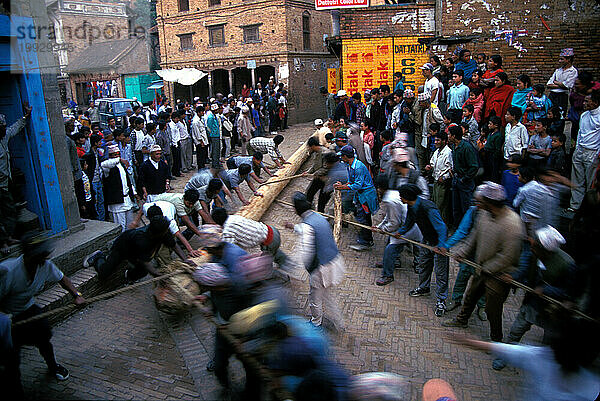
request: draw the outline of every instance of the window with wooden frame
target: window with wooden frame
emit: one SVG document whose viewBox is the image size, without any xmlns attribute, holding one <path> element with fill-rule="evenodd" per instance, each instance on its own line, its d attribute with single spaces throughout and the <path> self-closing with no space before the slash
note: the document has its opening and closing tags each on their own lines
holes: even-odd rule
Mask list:
<svg viewBox="0 0 600 401">
<path fill-rule="evenodd" d="M 217 25 L 211 26 L 208 27 L 209 39 L 209 45 L 212 46 L 220 46 L 225 45 L 224 25 L 222 23 L 221 25 Z"/>
<path fill-rule="evenodd" d="M 259 29 L 260 24 L 256 24 L 252 25 L 244 26 L 242 27 L 243 31 L 243 42 L 246 43 L 256 43 L 260 42 Z"/>
<path fill-rule="evenodd" d="M 193 33 L 187 33 L 189 34 L 184 34 L 176 35 L 179 37 L 180 41 L 180 50 L 182 51 L 194 49 L 193 37 Z"/>
<path fill-rule="evenodd" d="M 178 8 L 179 12 L 184 12 L 189 11 L 189 0 L 177 0 Z"/>
<path fill-rule="evenodd" d="M 302 23 L 303 45 L 303 49 L 306 50 L 310 50 L 311 46 L 310 39 L 310 15 L 306 10 L 302 15 Z"/>
</svg>

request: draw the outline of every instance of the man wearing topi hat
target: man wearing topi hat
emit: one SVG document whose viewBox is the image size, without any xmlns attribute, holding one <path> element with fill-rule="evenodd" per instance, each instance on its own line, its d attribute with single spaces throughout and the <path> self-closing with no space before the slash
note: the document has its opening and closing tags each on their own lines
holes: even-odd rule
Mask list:
<svg viewBox="0 0 600 401">
<path fill-rule="evenodd" d="M 522 243 L 525 236 L 525 228 L 519 216 L 505 204 L 506 200 L 506 195 L 504 187 L 492 182 L 485 182 L 480 188 L 479 193 L 481 209 L 485 211 L 476 220 L 471 233 L 465 240 L 451 249 L 451 253 L 459 260 L 474 252 L 476 263 L 482 266 L 482 271 L 476 271 L 465 294 L 462 307 L 456 318 L 443 322 L 444 327 L 467 327 L 469 319 L 480 297 L 485 294 L 486 300 L 486 312 L 490 325 L 490 337 L 492 341 L 501 342 L 503 337 L 502 326 L 502 319 L 503 305 L 508 295 L 510 288 L 509 284 L 501 280 L 501 276 L 512 272 L 518 266 Z"/>
<path fill-rule="evenodd" d="M 149 159 L 144 162 L 138 171 L 139 179 L 143 193 L 142 198 L 147 201 L 152 202 L 155 196 L 164 193 L 170 189 L 170 175 L 169 168 L 165 160 L 162 159 L 162 150 L 160 146 L 155 144 L 150 150 L 150 154 Z"/>
<path fill-rule="evenodd" d="M 108 158 L 100 164 L 103 171 L 103 182 L 104 202 L 108 206 L 108 210 L 111 214 L 113 222 L 120 224 L 124 232 L 135 217 L 133 209 L 136 205 L 136 198 L 139 198 L 131 179 L 121 158 L 118 145 L 111 145 L 107 147 Z"/>
<path fill-rule="evenodd" d="M 561 52 L 558 60 L 560 67 L 556 69 L 548 81 L 547 86 L 549 90 L 549 98 L 554 105 L 558 105 L 563 115 L 567 112 L 569 91 L 573 88 L 578 75 L 578 70 L 573 66 L 574 54 L 573 48 L 564 48 Z"/>
</svg>

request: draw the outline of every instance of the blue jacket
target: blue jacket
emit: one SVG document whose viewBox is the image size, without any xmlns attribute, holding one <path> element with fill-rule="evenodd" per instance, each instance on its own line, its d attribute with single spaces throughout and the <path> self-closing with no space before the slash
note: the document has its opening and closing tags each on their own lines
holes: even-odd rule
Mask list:
<svg viewBox="0 0 600 401">
<path fill-rule="evenodd" d="M 365 165 L 355 157 L 351 165 L 347 166 L 348 172 L 348 185 L 355 193 L 355 199 L 362 205 L 367 205 L 369 209 L 369 214 L 374 214 L 379 208 L 378 204 L 377 193 L 370 174 Z"/>
<path fill-rule="evenodd" d="M 445 242 L 447 233 L 447 229 L 435 204 L 429 200 L 417 197 L 416 202 L 413 206 L 408 206 L 407 216 L 403 225 L 397 232 L 402 235 L 409 231 L 416 223 L 420 230 L 426 243 L 436 246 L 446 248 Z"/>
<path fill-rule="evenodd" d="M 220 138 L 220 131 L 219 122 L 216 117 L 212 111 L 208 111 L 206 114 L 206 123 L 207 133 L 208 137 L 213 138 Z"/>
<path fill-rule="evenodd" d="M 308 271 L 311 272 L 320 266 L 329 263 L 339 255 L 339 251 L 333 237 L 331 227 L 327 220 L 322 216 L 310 210 L 303 219 L 303 222 L 313 228 L 315 236 L 315 255 L 310 266 L 305 266 Z"/>
<path fill-rule="evenodd" d="M 471 206 L 466 212 L 463 217 L 457 229 L 451 237 L 446 240 L 446 245 L 449 249 L 468 236 L 474 224 L 475 217 L 477 212 L 477 206 Z"/>
</svg>

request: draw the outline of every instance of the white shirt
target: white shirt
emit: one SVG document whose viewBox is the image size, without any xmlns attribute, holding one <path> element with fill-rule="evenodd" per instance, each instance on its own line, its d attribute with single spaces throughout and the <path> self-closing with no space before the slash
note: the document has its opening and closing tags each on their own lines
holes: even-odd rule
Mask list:
<svg viewBox="0 0 600 401">
<path fill-rule="evenodd" d="M 268 228 L 266 224 L 236 215 L 229 215 L 223 227 L 222 239 L 223 241 L 235 244 L 247 250 L 260 245 L 262 243 L 267 239 L 268 232 Z"/>
<path fill-rule="evenodd" d="M 438 89 L 438 93 L 435 98 L 431 98 L 431 102 L 437 105 L 438 103 L 439 91 L 440 83 L 438 79 L 434 76 L 433 77 L 429 79 L 425 82 L 424 89 L 425 93 L 427 93 L 431 96 L 432 92 L 437 89 Z"/>
<path fill-rule="evenodd" d="M 180 138 L 180 140 L 185 140 L 189 138 L 189 132 L 188 134 L 187 126 L 183 120 L 181 120 L 176 124 L 179 130 Z"/>
<path fill-rule="evenodd" d="M 155 138 L 151 135 L 145 135 L 142 147 L 145 147 L 148 151 L 154 146 L 156 142 Z M 144 161 L 149 159 L 149 153 L 145 153 L 144 155 L 143 153 L 143 159 Z"/>
<path fill-rule="evenodd" d="M 589 149 L 596 150 L 596 151 L 600 150 L 600 106 L 598 108 L 583 112 L 580 118 L 580 125 L 577 140 L 577 145 Z"/>
<path fill-rule="evenodd" d="M 567 89 L 558 88 L 549 90 L 552 92 L 559 93 L 568 93 L 570 89 L 572 89 L 578 76 L 578 70 L 573 66 L 566 69 L 564 69 L 561 67 L 555 70 L 553 74 L 549 80 L 548 79 L 547 85 L 553 84 L 556 80 L 566 86 Z"/>
<path fill-rule="evenodd" d="M 384 213 L 384 219 L 376 227 L 386 232 L 395 233 L 403 224 L 406 218 L 407 212 L 407 204 L 402 203 L 398 190 L 387 190 L 384 195 L 379 209 Z M 416 223 L 403 237 L 417 241 L 422 241 L 422 235 Z M 406 240 L 393 237 L 390 237 L 390 244 L 397 244 L 406 243 Z"/>
<path fill-rule="evenodd" d="M 204 146 L 208 145 L 208 138 L 206 132 L 206 130 L 203 119 L 197 114 L 195 114 L 192 120 L 191 124 L 192 134 L 192 138 L 195 145 L 199 144 Z"/>
<path fill-rule="evenodd" d="M 600 390 L 600 378 L 589 370 L 582 368 L 575 372 L 569 374 L 565 374 L 556 360 L 554 353 L 551 348 L 515 344 L 491 343 L 492 352 L 513 366 L 525 370 L 526 382 L 524 388 L 525 393 L 521 394 L 517 399 L 536 401 L 582 401 L 595 400 Z"/>
<path fill-rule="evenodd" d="M 158 170 L 159 162 L 157 162 L 151 159 L 149 159 L 156 170 Z"/>
<path fill-rule="evenodd" d="M 133 132 L 136 137 L 135 146 L 134 151 L 141 151 L 144 145 L 144 143 L 146 135 L 143 131 L 139 130 L 134 130 Z"/>
<path fill-rule="evenodd" d="M 433 169 L 433 177 L 436 182 L 440 177 L 444 180 L 450 178 L 450 172 L 453 166 L 452 152 L 450 148 L 445 144 L 444 147 L 440 149 L 436 149 L 431 158 L 430 163 Z"/>
<path fill-rule="evenodd" d="M 119 158 L 111 158 L 102 162 L 101 166 L 104 172 L 104 175 L 107 176 L 112 168 L 117 167 L 119 171 L 122 185 L 123 203 L 110 205 L 109 204 L 107 208 L 109 212 L 114 213 L 118 213 L 125 212 L 130 210 L 134 207 L 134 203 L 129 195 L 129 187 L 127 181 L 127 173 Z M 135 185 L 131 187 L 134 196 L 136 194 Z"/>
<path fill-rule="evenodd" d="M 517 123 L 514 127 L 510 123 L 506 125 L 505 132 L 504 155 L 504 159 L 508 159 L 511 155 L 518 154 L 522 154 L 522 150 L 528 147 L 529 140 L 529 136 L 526 127 L 521 123 Z"/>
<path fill-rule="evenodd" d="M 170 130 L 171 136 L 171 145 L 178 148 L 178 144 L 181 138 L 180 139 L 180 134 L 179 129 L 176 123 L 172 121 L 171 120 L 168 124 L 168 129 Z"/>
<path fill-rule="evenodd" d="M 164 217 L 166 217 L 169 222 L 169 231 L 173 234 L 178 233 L 179 229 L 175 219 L 176 213 L 176 209 L 174 205 L 168 202 L 164 201 L 154 201 L 156 202 L 151 202 L 143 204 L 143 212 L 146 217 L 149 208 L 154 205 L 158 206 L 162 211 Z"/>
</svg>

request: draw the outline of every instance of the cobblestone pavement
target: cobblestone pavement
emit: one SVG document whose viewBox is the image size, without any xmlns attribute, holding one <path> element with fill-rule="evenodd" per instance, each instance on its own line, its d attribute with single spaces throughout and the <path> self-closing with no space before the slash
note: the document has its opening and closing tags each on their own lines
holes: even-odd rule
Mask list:
<svg viewBox="0 0 600 401">
<path fill-rule="evenodd" d="M 37 351 L 30 348 L 24 349 L 22 368 L 24 385 L 27 395 L 33 398 L 74 399 L 170 399 L 175 398 L 213 400 L 220 399 L 220 389 L 213 375 L 204 370 L 212 356 L 214 329 L 198 314 L 181 321 L 175 321 L 156 311 L 149 288 L 143 288 L 90 306 L 54 328 L 54 343 L 58 360 L 70 369 L 72 378 L 60 384 L 45 374 L 45 366 Z M 488 340 L 488 324 L 472 317 L 469 329 L 448 329 L 440 326 L 440 319 L 433 314 L 434 301 L 432 297 L 410 298 L 407 292 L 417 285 L 418 279 L 412 268 L 412 256 L 406 249 L 401 256 L 401 267 L 395 271 L 395 282 L 382 288 L 373 284 L 381 272 L 370 267 L 381 260 L 386 240 L 381 236 L 375 236 L 376 246 L 372 252 L 359 253 L 346 249 L 355 241 L 356 231 L 351 228 L 343 229 L 340 247 L 347 264 L 346 278 L 337 291 L 346 322 L 345 330 L 332 337 L 335 359 L 352 374 L 373 371 L 389 371 L 407 376 L 414 385 L 411 400 L 420 400 L 419 391 L 423 383 L 430 378 L 442 378 L 452 383 L 460 400 L 518 400 L 521 372 L 510 368 L 497 373 L 490 368 L 493 356 L 459 347 L 448 342 L 446 336 L 453 333 L 467 334 Z M 285 221 L 299 222 L 291 208 L 274 203 L 263 218 L 265 222 L 281 228 L 283 249 L 293 256 L 295 243 L 293 233 L 282 228 Z M 281 148 L 285 156 L 289 156 L 312 131 L 310 124 L 300 124 L 288 130 Z M 308 284 L 292 280 L 286 286 L 294 295 L 291 302 L 299 314 L 308 315 Z M 511 293 L 504 310 L 505 334 L 514 319 L 522 297 Z M 305 189 L 309 182 L 308 177 L 294 180 L 278 197 L 289 201 L 294 191 Z M 535 328 L 524 337 L 524 343 L 540 343 L 542 330 Z M 244 378 L 237 360 L 231 369 L 234 382 L 239 384 Z M 176 190 L 182 188 L 191 174 L 174 182 Z M 458 268 L 457 263 L 451 263 L 451 287 Z M 230 208 L 240 207 L 239 201 Z"/>
</svg>

